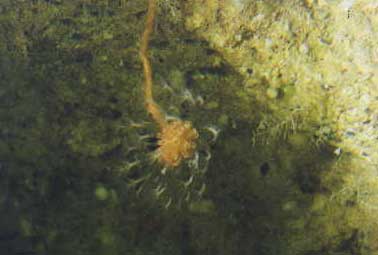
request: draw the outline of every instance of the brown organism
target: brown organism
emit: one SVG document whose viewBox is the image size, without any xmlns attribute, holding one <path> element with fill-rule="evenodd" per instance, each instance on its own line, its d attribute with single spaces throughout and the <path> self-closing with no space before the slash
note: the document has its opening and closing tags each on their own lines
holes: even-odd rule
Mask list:
<svg viewBox="0 0 378 255">
<path fill-rule="evenodd" d="M 146 110 L 151 115 L 153 120 L 159 125 L 160 130 L 157 136 L 158 140 L 158 148 L 155 152 L 155 157 L 164 167 L 173 168 L 179 166 L 182 160 L 192 157 L 196 147 L 196 142 L 199 135 L 195 128 L 193 128 L 191 122 L 179 120 L 168 121 L 164 113 L 153 99 L 152 84 L 153 84 L 151 64 L 148 57 L 148 51 L 149 39 L 153 29 L 154 20 L 156 12 L 156 0 L 149 0 L 147 16 L 145 27 L 141 40 L 140 55 L 143 64 L 144 78 L 144 97 Z"/>
</svg>

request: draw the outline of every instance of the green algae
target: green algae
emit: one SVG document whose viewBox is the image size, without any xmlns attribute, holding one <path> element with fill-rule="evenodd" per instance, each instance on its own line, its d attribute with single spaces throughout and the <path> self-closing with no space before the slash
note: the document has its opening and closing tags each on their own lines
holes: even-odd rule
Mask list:
<svg viewBox="0 0 378 255">
<path fill-rule="evenodd" d="M 138 54 L 139 36 L 143 29 L 147 1 L 4 1 L 1 5 L 0 41 L 1 75 L 0 144 L 1 166 L 7 170 L 1 188 L 12 202 L 8 210 L 17 210 L 16 223 L 37 254 L 320 254 L 374 254 L 374 207 L 374 192 L 377 184 L 368 170 L 362 182 L 357 180 L 359 165 L 367 165 L 343 149 L 349 148 L 340 135 L 344 122 L 337 122 L 334 117 L 339 111 L 333 107 L 334 101 L 326 91 L 342 83 L 334 77 L 332 67 L 340 62 L 325 45 L 331 44 L 333 32 L 339 28 L 325 25 L 335 20 L 316 3 L 307 0 L 306 9 L 313 17 L 310 23 L 301 23 L 306 17 L 298 0 L 297 9 L 289 10 L 277 5 L 257 2 L 246 7 L 245 12 L 256 15 L 254 26 L 245 25 L 236 29 L 219 27 L 216 12 L 226 19 L 239 11 L 234 5 L 224 13 L 220 1 L 160 1 L 157 25 L 149 47 L 154 74 L 154 91 L 157 101 L 167 113 L 192 121 L 196 127 L 217 126 L 221 131 L 218 141 L 213 145 L 209 170 L 198 185 L 206 184 L 204 199 L 167 207 L 148 192 L 137 193 L 141 182 L 151 171 L 157 170 L 153 166 L 133 164 L 140 159 L 149 159 L 149 150 L 145 148 L 135 156 L 129 152 L 139 145 L 141 135 L 129 124 L 150 122 L 143 105 L 142 70 Z M 171 195 L 181 195 L 175 177 L 171 177 Z M 263 22 L 258 13 L 278 18 L 278 23 Z M 339 155 L 334 152 L 341 146 L 343 150 Z M 353 75 L 347 74 L 347 79 L 355 81 Z M 327 77 L 322 81 L 315 72 Z M 232 39 L 230 30 L 238 33 Z M 152 134 L 156 127 L 146 130 Z M 290 62 L 282 65 L 282 59 Z"/>
<path fill-rule="evenodd" d="M 329 206 L 319 214 L 312 214 L 308 217 L 301 216 L 291 224 L 290 215 L 281 221 L 288 222 L 283 242 L 269 242 L 281 247 L 278 252 L 273 246 L 266 249 L 266 254 L 315 254 L 323 252 L 347 254 L 360 253 L 366 254 L 374 253 L 373 242 L 366 246 L 359 246 L 358 242 L 367 244 L 365 235 L 376 229 L 375 218 L 372 213 L 375 206 L 375 184 L 371 182 L 377 160 L 375 154 L 377 143 L 372 141 L 376 135 L 373 122 L 376 106 L 370 99 L 375 97 L 375 82 L 362 76 L 377 77 L 376 63 L 371 57 L 376 48 L 371 37 L 377 31 L 370 24 L 376 24 L 376 6 L 370 1 L 267 1 L 263 2 L 229 1 L 188 1 L 186 6 L 185 27 L 205 40 L 224 57 L 243 79 L 237 92 L 238 100 L 257 111 L 239 118 L 251 123 L 249 127 L 252 133 L 251 141 L 256 148 L 244 151 L 249 157 L 266 158 L 263 162 L 250 164 L 257 167 L 260 163 L 266 180 L 273 180 L 270 172 L 279 169 L 283 179 L 268 191 L 268 199 L 275 196 L 271 190 L 283 188 L 285 180 L 295 183 L 301 188 L 297 191 L 291 186 L 285 193 L 289 201 L 307 201 L 302 209 L 311 207 L 311 198 L 321 194 Z M 345 199 L 341 204 L 333 199 L 339 197 Z M 261 195 L 262 189 L 251 193 Z M 365 195 L 354 196 L 351 194 L 361 194 L 360 188 Z M 257 187 L 256 178 L 250 181 Z M 370 222 L 370 227 L 365 226 L 365 220 Z M 357 14 L 352 19 L 350 12 Z M 336 225 L 326 223 L 337 221 Z M 356 212 L 360 213 L 361 217 L 356 217 Z M 351 247 L 350 242 L 359 247 Z M 350 164 L 350 157 L 355 159 Z M 314 200 L 314 208 L 318 206 Z"/>
<path fill-rule="evenodd" d="M 127 176 L 117 171 L 131 160 L 126 153 L 138 139 L 138 134 L 130 132 L 129 121 L 138 122 L 149 121 L 143 105 L 141 64 L 138 56 L 139 35 L 143 29 L 146 2 L 114 1 L 112 6 L 100 1 L 48 2 L 43 1 L 27 2 L 2 2 L 1 45 L 1 73 L 5 75 L 1 88 L 2 105 L 1 114 L 1 157 L 8 174 L 3 181 L 15 184 L 3 186 L 4 191 L 11 193 L 12 209 L 18 204 L 23 206 L 15 221 L 20 221 L 26 239 L 33 237 L 36 241 L 31 245 L 36 253 L 73 254 L 118 254 L 122 253 L 141 254 L 177 254 L 186 241 L 183 236 L 174 236 L 171 231 L 180 232 L 182 223 L 188 213 L 184 211 L 173 220 L 168 212 L 157 210 L 160 206 L 153 198 L 139 197 L 133 192 Z M 171 14 L 164 19 L 164 12 L 173 9 L 163 5 L 159 19 L 162 32 L 151 41 L 151 52 L 156 81 L 155 91 L 158 101 L 167 109 L 180 108 L 181 93 L 185 86 L 192 86 L 194 96 L 200 95 L 206 102 L 224 92 L 208 86 L 219 81 L 217 71 L 222 72 L 225 78 L 237 80 L 230 71 L 224 72 L 215 66 L 223 65 L 216 53 L 211 51 L 203 42 L 196 40 L 183 30 L 173 26 Z M 207 110 L 199 108 L 199 114 L 188 113 L 199 123 L 206 117 L 209 124 L 217 120 L 221 111 L 208 118 L 204 114 Z M 165 81 L 174 91 L 173 96 L 160 88 Z M 199 72 L 206 80 L 197 82 L 193 76 Z M 138 155 L 148 159 L 148 151 Z M 24 218 L 30 219 L 31 225 L 26 225 Z M 207 86 L 209 90 L 201 90 Z"/>
</svg>

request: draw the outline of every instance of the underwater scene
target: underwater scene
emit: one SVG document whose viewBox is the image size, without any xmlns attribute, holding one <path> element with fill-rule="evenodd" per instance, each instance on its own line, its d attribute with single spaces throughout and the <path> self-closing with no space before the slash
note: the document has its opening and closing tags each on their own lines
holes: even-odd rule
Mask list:
<svg viewBox="0 0 378 255">
<path fill-rule="evenodd" d="M 0 0 L 0 255 L 378 255 L 378 2 L 374 0 Z"/>
</svg>

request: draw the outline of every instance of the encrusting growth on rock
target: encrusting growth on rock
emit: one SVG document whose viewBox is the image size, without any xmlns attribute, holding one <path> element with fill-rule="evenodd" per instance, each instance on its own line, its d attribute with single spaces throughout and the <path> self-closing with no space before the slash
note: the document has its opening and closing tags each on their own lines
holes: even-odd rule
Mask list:
<svg viewBox="0 0 378 255">
<path fill-rule="evenodd" d="M 153 82 L 152 77 L 152 70 L 148 55 L 148 45 L 150 36 L 152 32 L 156 10 L 156 0 L 149 0 L 147 18 L 141 40 L 140 55 L 143 64 L 144 78 L 144 96 L 146 109 L 153 119 L 160 126 L 160 131 L 157 136 L 158 138 L 158 148 L 155 153 L 156 159 L 165 167 L 173 168 L 179 166 L 182 160 L 189 158 L 193 155 L 196 147 L 196 141 L 199 135 L 195 128 L 193 128 L 191 122 L 179 120 L 169 121 L 167 120 L 165 115 L 153 98 L 152 86 Z"/>
</svg>

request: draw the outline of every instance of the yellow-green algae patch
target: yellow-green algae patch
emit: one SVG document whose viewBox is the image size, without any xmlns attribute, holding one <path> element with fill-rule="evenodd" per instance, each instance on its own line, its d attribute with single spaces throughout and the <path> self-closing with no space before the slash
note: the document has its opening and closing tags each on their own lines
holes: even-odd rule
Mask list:
<svg viewBox="0 0 378 255">
<path fill-rule="evenodd" d="M 252 143 L 261 142 L 267 146 L 274 143 L 274 139 L 287 140 L 295 147 L 300 146 L 307 138 L 309 146 L 314 145 L 321 151 L 325 144 L 332 159 L 330 164 L 318 166 L 320 170 L 314 170 L 316 175 L 322 172 L 320 180 L 322 188 L 316 193 L 307 218 L 302 216 L 294 221 L 292 227 L 296 229 L 309 229 L 308 243 L 304 237 L 293 242 L 293 254 L 302 254 L 301 248 L 309 244 L 309 250 L 317 250 L 316 246 L 338 247 L 342 238 L 353 240 L 360 236 L 362 244 L 370 246 L 362 254 L 377 254 L 375 240 L 371 234 L 377 231 L 377 199 L 378 189 L 376 185 L 378 156 L 377 102 L 378 96 L 378 30 L 378 7 L 375 1 L 326 1 L 310 1 L 288 0 L 284 1 L 194 0 L 185 4 L 185 27 L 205 40 L 225 58 L 243 78 L 238 94 L 243 102 L 261 111 L 245 118 L 254 118 L 259 123 L 253 128 Z M 302 139 L 297 133 L 304 135 Z"/>
</svg>

